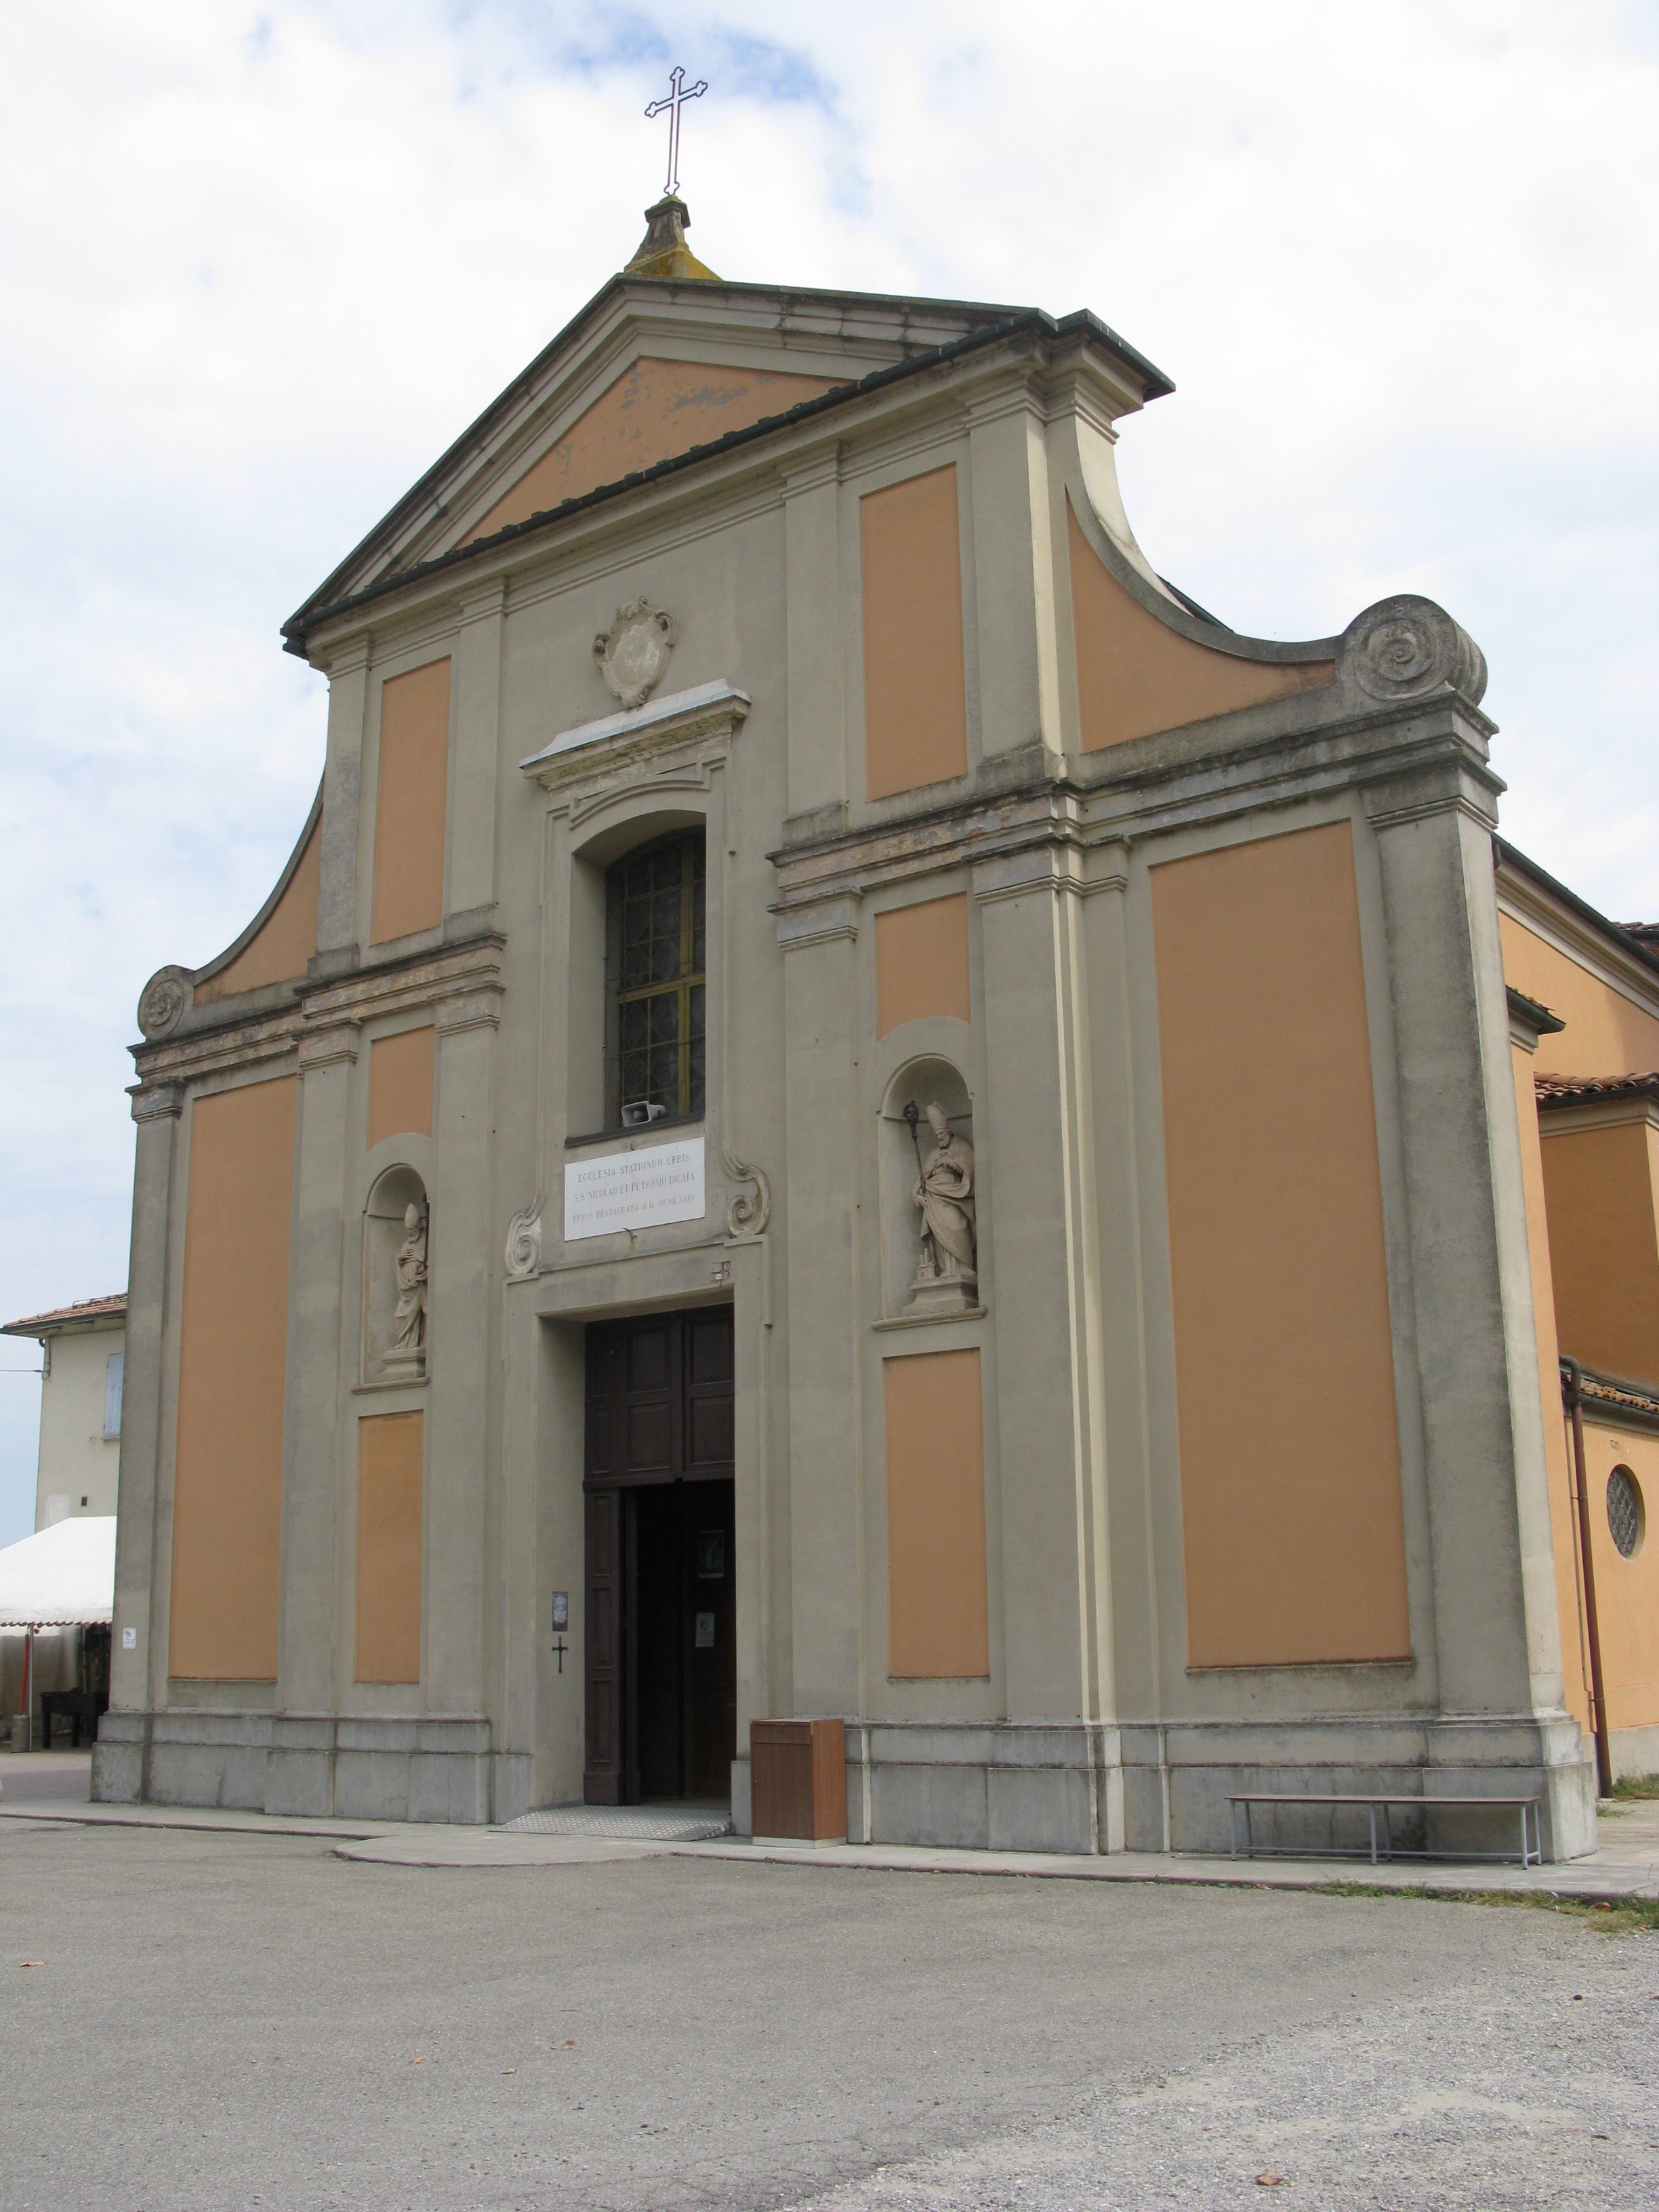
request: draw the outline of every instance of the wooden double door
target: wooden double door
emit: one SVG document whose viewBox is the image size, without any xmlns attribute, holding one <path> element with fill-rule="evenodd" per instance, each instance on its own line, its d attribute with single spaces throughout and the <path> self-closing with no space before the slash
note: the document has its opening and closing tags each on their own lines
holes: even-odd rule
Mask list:
<svg viewBox="0 0 1659 2212">
<path fill-rule="evenodd" d="M 659 1799 L 727 1799 L 736 1741 L 735 1595 L 732 1312 L 726 1306 L 649 1316 L 587 1328 L 586 1419 L 586 1801 L 592 1804 L 634 1803 Z"/>
</svg>

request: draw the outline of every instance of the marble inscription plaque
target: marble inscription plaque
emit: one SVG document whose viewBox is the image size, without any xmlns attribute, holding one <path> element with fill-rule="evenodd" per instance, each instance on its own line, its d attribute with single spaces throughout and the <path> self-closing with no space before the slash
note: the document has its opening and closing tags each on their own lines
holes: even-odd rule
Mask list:
<svg viewBox="0 0 1659 2212">
<path fill-rule="evenodd" d="M 646 1149 L 586 1158 L 566 1164 L 564 1192 L 564 1236 L 569 1241 L 660 1224 L 701 1219 L 706 1212 L 704 1139 L 696 1138 Z"/>
</svg>

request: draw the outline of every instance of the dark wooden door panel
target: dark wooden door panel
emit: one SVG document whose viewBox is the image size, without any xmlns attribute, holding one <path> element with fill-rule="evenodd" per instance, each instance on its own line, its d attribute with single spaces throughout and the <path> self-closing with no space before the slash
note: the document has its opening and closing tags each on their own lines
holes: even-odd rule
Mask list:
<svg viewBox="0 0 1659 2212">
<path fill-rule="evenodd" d="M 733 1468 L 733 1408 L 729 1393 L 721 1398 L 692 1397 L 687 1407 L 686 1475 L 706 1477 L 712 1474 L 729 1477 Z"/>
<path fill-rule="evenodd" d="M 730 1386 L 733 1376 L 732 1343 L 732 1316 L 729 1308 L 710 1311 L 692 1313 L 686 1317 L 685 1328 L 688 1342 L 688 1382 L 692 1385 L 721 1382 Z"/>
<path fill-rule="evenodd" d="M 735 1641 L 732 1316 L 727 1307 L 591 1325 L 587 1333 L 586 1480 L 588 1557 L 585 1794 L 590 1803 L 635 1802 L 641 1796 L 726 1796 L 735 1747 Z"/>
<path fill-rule="evenodd" d="M 624 1459 L 622 1471 L 627 1479 L 636 1480 L 672 1480 L 675 1474 L 672 1408 L 666 1404 L 634 1402 L 628 1407 Z"/>
</svg>

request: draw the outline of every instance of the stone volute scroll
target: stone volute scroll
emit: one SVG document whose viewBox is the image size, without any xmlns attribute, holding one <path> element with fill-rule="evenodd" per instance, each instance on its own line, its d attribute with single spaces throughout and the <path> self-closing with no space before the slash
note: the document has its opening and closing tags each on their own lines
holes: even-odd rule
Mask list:
<svg viewBox="0 0 1659 2212">
<path fill-rule="evenodd" d="M 751 1189 L 737 1188 L 730 1197 L 726 1212 L 726 1225 L 728 1237 L 757 1237 L 764 1233 L 770 1219 L 771 1199 L 769 1178 L 760 1168 L 744 1162 L 721 1144 L 720 1160 L 726 1175 L 735 1185 L 753 1185 Z"/>
<path fill-rule="evenodd" d="M 1477 705 L 1486 690 L 1487 666 L 1480 649 L 1442 607 L 1425 598 L 1406 593 L 1382 601 L 1362 611 L 1349 626 L 1343 641 L 1345 660 L 1358 689 L 1371 698 L 1386 701 L 1417 698 L 1439 690 L 1451 690 Z"/>
<path fill-rule="evenodd" d="M 192 985 L 191 970 L 175 965 L 163 968 L 149 979 L 140 996 L 137 1007 L 137 1024 L 147 1041 L 155 1042 L 168 1035 L 176 1027 L 192 1002 Z"/>
<path fill-rule="evenodd" d="M 508 1224 L 504 1251 L 505 1271 L 509 1280 L 523 1280 L 535 1276 L 541 1265 L 543 1227 L 541 1199 L 538 1194 L 527 1209 L 514 1215 Z"/>
<path fill-rule="evenodd" d="M 601 678 L 625 710 L 633 710 L 643 705 L 664 674 L 679 630 L 674 616 L 641 599 L 619 608 L 611 629 L 596 635 L 592 649 Z"/>
</svg>

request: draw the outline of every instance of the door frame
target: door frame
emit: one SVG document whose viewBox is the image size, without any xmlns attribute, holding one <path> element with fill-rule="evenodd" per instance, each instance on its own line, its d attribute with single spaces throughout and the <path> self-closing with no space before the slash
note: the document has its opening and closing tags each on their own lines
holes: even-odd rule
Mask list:
<svg viewBox="0 0 1659 2212">
<path fill-rule="evenodd" d="M 586 1803 L 608 1805 L 639 1802 L 637 1579 L 637 1520 L 626 1492 L 716 1480 L 732 1483 L 735 1512 L 736 1316 L 729 1299 L 646 1310 L 586 1323 L 584 1341 L 583 1501 L 583 1798 Z M 724 1319 L 729 1349 L 725 1378 L 698 1385 L 687 1374 L 688 1323 L 717 1315 Z M 663 1385 L 629 1387 L 623 1362 L 630 1339 L 657 1328 L 667 1331 L 671 1373 Z M 690 1415 L 694 1401 L 726 1403 L 726 1453 L 710 1456 Z M 630 1413 L 659 1407 L 666 1395 L 666 1421 L 649 1448 L 635 1454 Z M 732 1636 L 737 1634 L 736 1538 L 731 1547 Z"/>
</svg>

